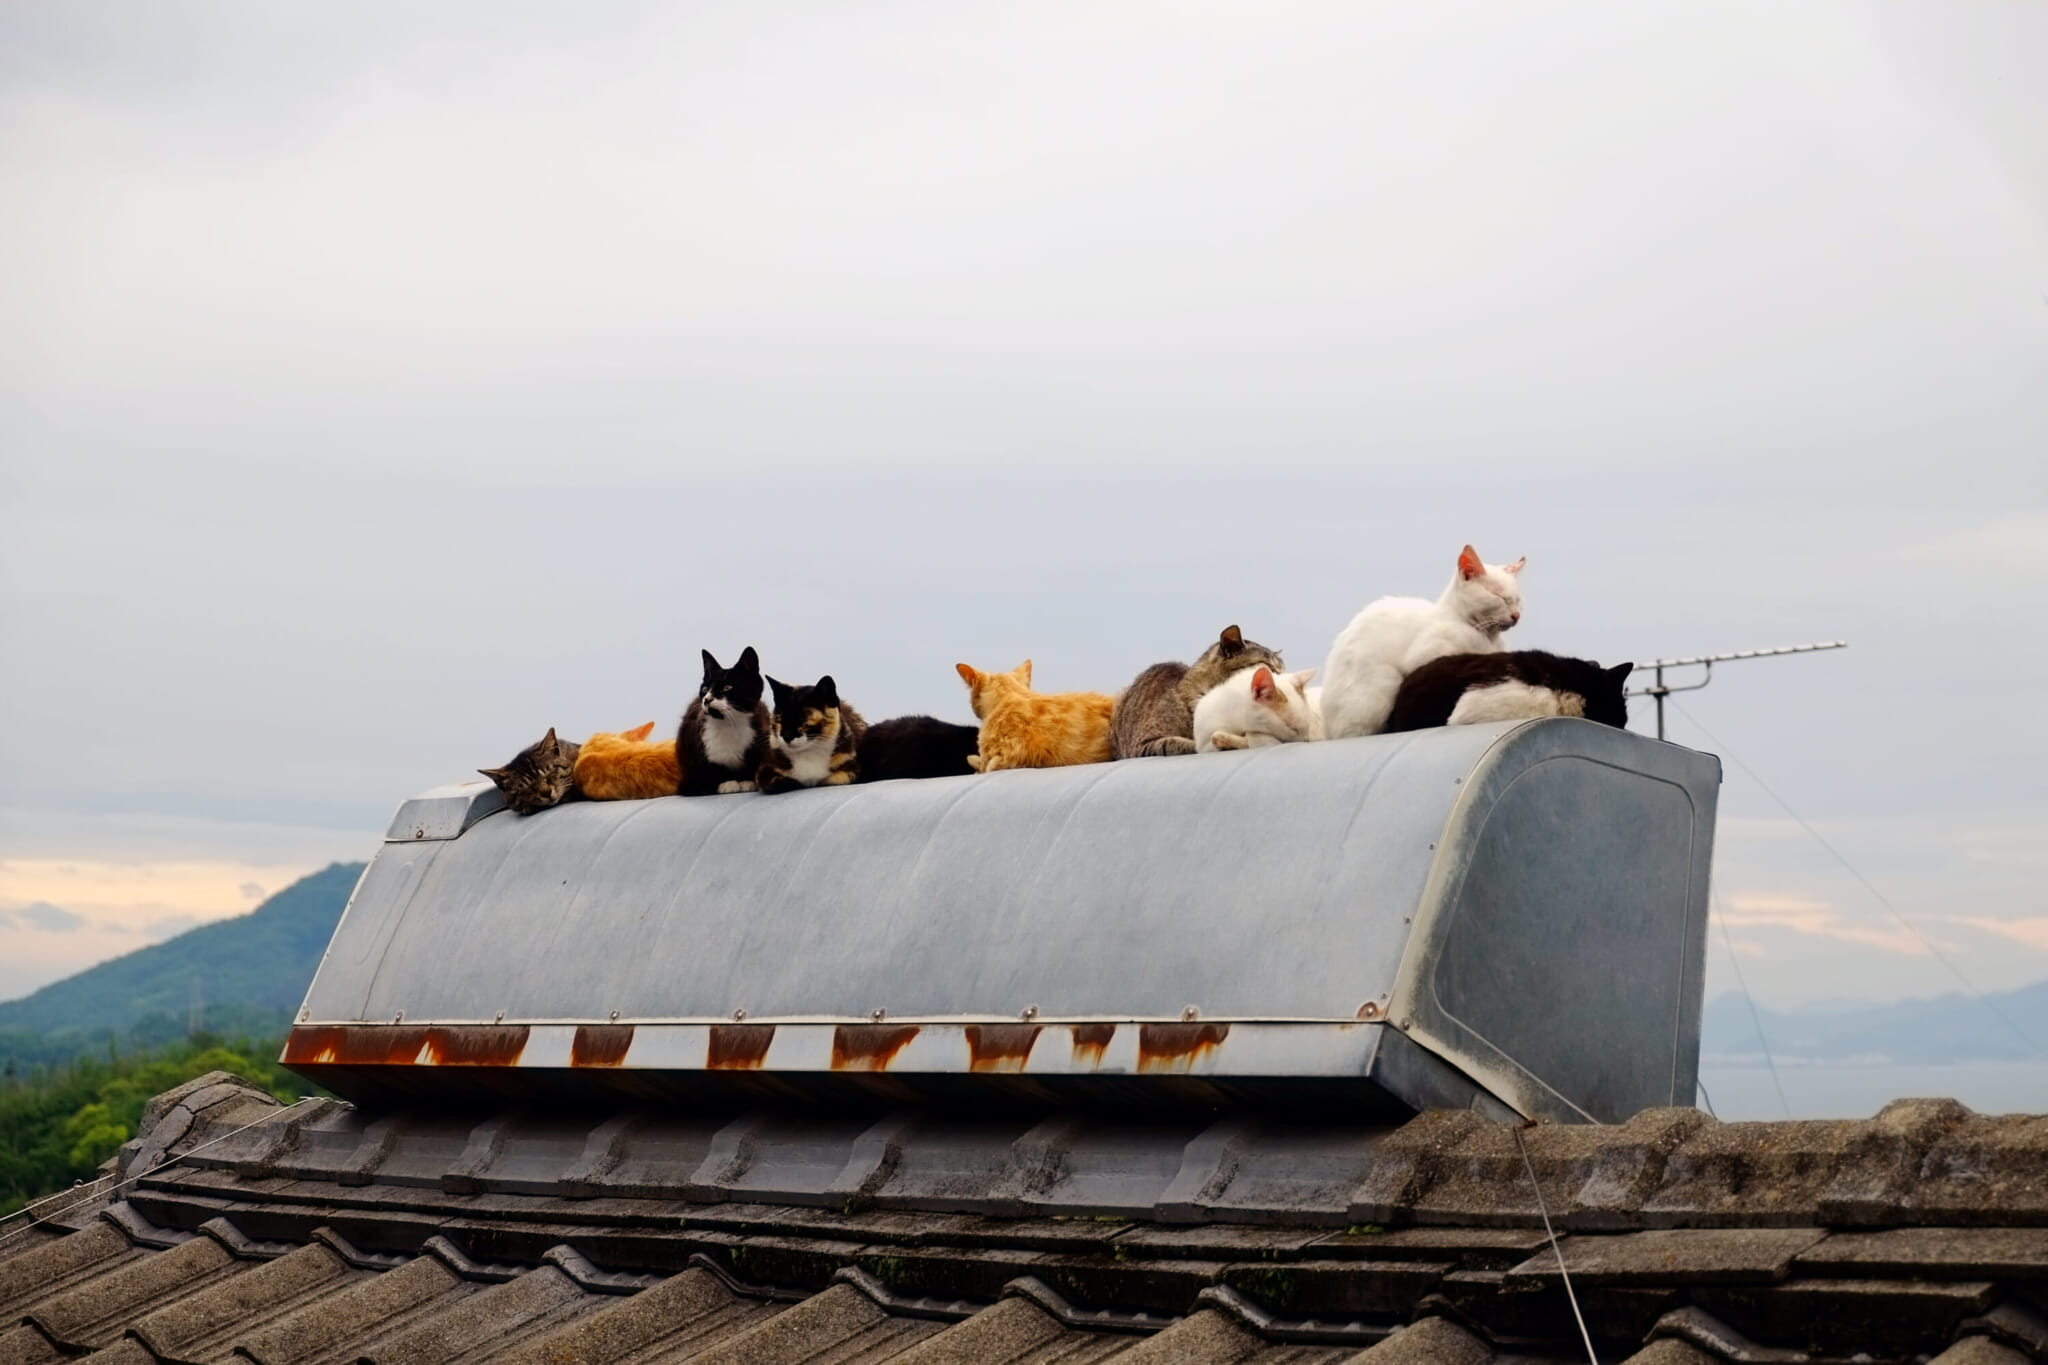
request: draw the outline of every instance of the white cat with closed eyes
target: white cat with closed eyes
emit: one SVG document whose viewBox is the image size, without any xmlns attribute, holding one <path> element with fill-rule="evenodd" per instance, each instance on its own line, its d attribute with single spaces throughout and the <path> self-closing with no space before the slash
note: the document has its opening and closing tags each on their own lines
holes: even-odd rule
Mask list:
<svg viewBox="0 0 2048 1365">
<path fill-rule="evenodd" d="M 1330 739 L 1378 733 L 1386 723 L 1403 679 L 1421 665 L 1450 654 L 1499 652 L 1502 633 L 1519 622 L 1523 605 L 1518 580 L 1527 558 L 1504 565 L 1489 565 L 1467 544 L 1459 555 L 1455 577 L 1435 602 L 1417 598 L 1380 598 L 1363 609 L 1336 639 L 1323 670 L 1319 702 L 1324 730 Z"/>
<path fill-rule="evenodd" d="M 1317 669 L 1277 674 L 1264 665 L 1238 671 L 1203 695 L 1193 712 L 1193 734 L 1198 752 L 1251 748 L 1323 738 L 1321 720 L 1304 695 L 1305 685 L 1315 677 Z"/>
</svg>

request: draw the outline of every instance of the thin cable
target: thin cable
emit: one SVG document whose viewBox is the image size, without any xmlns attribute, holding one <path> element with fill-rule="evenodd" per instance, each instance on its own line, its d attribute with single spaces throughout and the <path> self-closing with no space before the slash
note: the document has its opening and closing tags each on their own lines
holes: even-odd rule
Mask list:
<svg viewBox="0 0 2048 1365">
<path fill-rule="evenodd" d="M 0 1237 L 1 1245 L 89 1199 L 101 1194 L 110 1194 L 124 1185 L 130 1184 L 171 1166 L 197 1153 L 319 1098 L 307 1095 L 289 1105 L 274 1109 L 260 1118 L 169 1158 L 148 1169 L 117 1181 L 105 1191 L 95 1191 L 89 1194 L 81 1193 L 79 1198 L 65 1205 L 65 1209 L 44 1218 L 38 1218 Z M 22 1216 L 41 1206 L 89 1188 L 82 1185 L 49 1197 L 38 1204 L 29 1205 L 0 1219 L 0 1223 Z M 113 1177 L 103 1176 L 90 1183 L 94 1185 Z"/>
<path fill-rule="evenodd" d="M 1718 1121 L 1718 1116 L 1713 1107 L 1710 1094 L 1702 1081 L 1696 1075 L 1696 1087 L 1709 1115 Z"/>
<path fill-rule="evenodd" d="M 1724 941 L 1742 993 L 1752 1018 L 1753 1025 L 1785 1117 L 1789 1120 L 1792 1116 L 1770 1046 L 1764 1031 L 1754 998 L 1748 987 L 1736 953 L 1726 918 L 1712 913 L 1710 905 L 1710 917 L 1719 923 Z"/>
<path fill-rule="evenodd" d="M 1579 1307 L 1557 1236 L 1549 1219 L 1538 1181 L 1523 1138 L 1522 1126 L 1518 1125 L 1512 1129 L 1534 1193 L 1550 1245 L 1557 1262 L 1565 1291 L 1582 1338 L 1590 1365 L 1600 1365 Z"/>
<path fill-rule="evenodd" d="M 1956 978 L 1973 997 L 2011 1030 L 2013 1034 L 2037 1053 L 2048 1057 L 2048 1048 L 2039 1043 L 1970 980 L 1968 976 L 1900 911 L 1843 854 L 1792 808 L 1752 769 L 1679 703 L 1672 701 L 1673 707 L 1708 738 L 1726 758 L 1737 766 L 1807 833 L 1839 862 L 1898 922 L 1917 941 Z"/>
</svg>

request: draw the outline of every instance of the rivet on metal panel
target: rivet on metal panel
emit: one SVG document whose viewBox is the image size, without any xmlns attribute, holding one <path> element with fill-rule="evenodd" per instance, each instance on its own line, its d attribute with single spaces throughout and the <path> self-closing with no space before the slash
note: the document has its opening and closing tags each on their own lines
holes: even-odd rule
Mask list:
<svg viewBox="0 0 2048 1365">
<path fill-rule="evenodd" d="M 743 1008 L 735 1008 L 732 1012 L 731 1018 L 736 1022 L 740 1022 L 745 1020 L 747 1016 L 747 1011 Z"/>
<path fill-rule="evenodd" d="M 416 826 L 414 833 L 415 839 L 424 839 L 425 833 L 423 826 Z"/>
<path fill-rule="evenodd" d="M 617 1010 L 613 1010 L 609 1012 L 609 1017 L 610 1021 L 615 1022 L 620 1018 L 620 1012 Z"/>
<path fill-rule="evenodd" d="M 503 1023 L 505 1016 L 505 1012 L 501 1010 L 496 1012 L 494 1019 L 494 1023 Z"/>
<path fill-rule="evenodd" d="M 310 1018 L 310 1009 L 302 1008 L 298 1017 L 302 1023 Z"/>
<path fill-rule="evenodd" d="M 1380 1014 L 1380 1007 L 1377 1001 L 1369 1000 L 1360 1005 L 1356 1013 L 1357 1019 L 1370 1020 L 1378 1018 Z"/>
<path fill-rule="evenodd" d="M 1411 1030 L 1413 1023 L 1412 1017 L 1404 1017 L 1399 1023 L 1399 1027 L 1405 1031 Z"/>
<path fill-rule="evenodd" d="M 871 1023 L 882 1023 L 886 1018 L 886 1009 L 878 1008 L 871 1011 L 869 1018 Z"/>
<path fill-rule="evenodd" d="M 1193 1022 L 1199 1019 L 1200 1011 L 1198 1006 L 1190 1004 L 1183 1007 L 1180 1018 L 1184 1022 Z"/>
<path fill-rule="evenodd" d="M 1026 1006 L 1020 1013 L 1020 1018 L 1027 1022 L 1037 1020 L 1041 1008 L 1035 1003 Z"/>
<path fill-rule="evenodd" d="M 393 1024 L 403 1023 L 404 1013 L 401 1009 L 394 1014 Z"/>
</svg>

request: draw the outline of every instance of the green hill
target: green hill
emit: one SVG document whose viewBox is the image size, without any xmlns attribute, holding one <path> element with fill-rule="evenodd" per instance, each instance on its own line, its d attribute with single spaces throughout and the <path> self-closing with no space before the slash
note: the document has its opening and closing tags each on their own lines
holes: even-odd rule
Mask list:
<svg viewBox="0 0 2048 1365">
<path fill-rule="evenodd" d="M 22 999 L 0 1004 L 0 1060 L 17 1066 L 61 1060 L 87 1050 L 104 1051 L 111 1035 L 127 1046 L 150 1046 L 186 1036 L 195 979 L 203 1002 L 202 1028 L 217 1036 L 271 1037 L 283 1033 L 299 1003 L 364 865 L 336 863 L 280 891 L 248 914 L 208 924 L 53 983 Z"/>
</svg>

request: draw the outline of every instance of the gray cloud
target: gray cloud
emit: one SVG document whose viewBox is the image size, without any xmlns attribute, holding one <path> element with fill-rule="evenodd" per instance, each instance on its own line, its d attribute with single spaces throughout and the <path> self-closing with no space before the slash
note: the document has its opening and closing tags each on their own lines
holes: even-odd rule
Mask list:
<svg viewBox="0 0 2048 1365">
<path fill-rule="evenodd" d="M 70 933 L 83 927 L 88 923 L 85 917 L 47 902 L 37 901 L 13 912 L 18 919 L 33 929 L 53 933 Z"/>
</svg>

